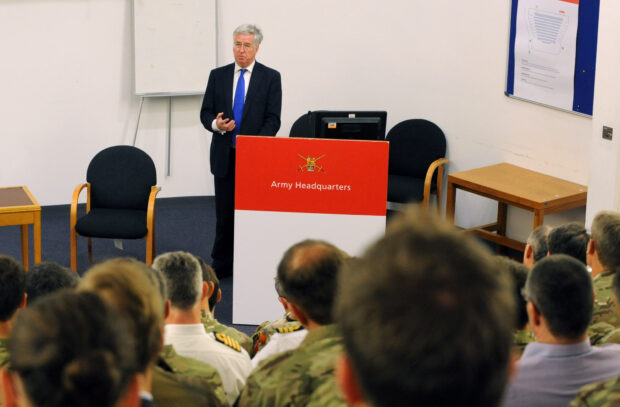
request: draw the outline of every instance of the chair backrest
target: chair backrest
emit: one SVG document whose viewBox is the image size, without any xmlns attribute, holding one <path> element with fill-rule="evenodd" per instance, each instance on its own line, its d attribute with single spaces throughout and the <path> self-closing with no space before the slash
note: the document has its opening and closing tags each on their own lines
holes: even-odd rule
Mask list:
<svg viewBox="0 0 620 407">
<path fill-rule="evenodd" d="M 99 152 L 91 161 L 87 170 L 87 180 L 91 185 L 91 208 L 129 209 L 146 210 L 151 187 L 157 184 L 155 166 L 150 156 L 143 151 L 135 147 L 123 145 L 106 148 Z"/>
<path fill-rule="evenodd" d="M 430 164 L 437 159 L 445 156 L 446 150 L 446 140 L 443 131 L 435 124 L 427 120 L 421 119 L 410 119 L 401 122 L 394 126 L 387 134 L 386 138 L 390 143 L 389 154 L 389 173 L 414 177 L 424 177 Z"/>
<path fill-rule="evenodd" d="M 297 119 L 293 124 L 289 133 L 289 137 L 307 138 L 315 138 L 315 126 L 313 114 L 309 111 L 308 113 L 304 114 Z"/>
</svg>

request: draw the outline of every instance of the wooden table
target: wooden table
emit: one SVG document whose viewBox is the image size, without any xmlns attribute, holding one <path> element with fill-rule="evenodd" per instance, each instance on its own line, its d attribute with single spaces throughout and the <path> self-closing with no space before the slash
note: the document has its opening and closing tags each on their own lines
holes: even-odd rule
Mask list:
<svg viewBox="0 0 620 407">
<path fill-rule="evenodd" d="M 28 244 L 28 225 L 33 223 L 34 237 L 34 260 L 35 264 L 41 262 L 41 207 L 25 185 L 24 186 L 12 187 L 0 188 L 0 226 L 6 226 L 21 225 L 22 251 L 22 260 L 24 268 L 27 270 L 29 265 Z"/>
<path fill-rule="evenodd" d="M 454 224 L 456 190 L 460 189 L 498 201 L 497 221 L 487 225 L 480 226 L 470 229 L 482 238 L 514 249 L 523 251 L 525 247 L 524 243 L 506 237 L 507 204 L 534 212 L 533 230 L 543 224 L 544 215 L 575 208 L 585 206 L 587 197 L 587 187 L 506 163 L 494 165 L 448 175 L 446 214 L 447 219 Z"/>
</svg>

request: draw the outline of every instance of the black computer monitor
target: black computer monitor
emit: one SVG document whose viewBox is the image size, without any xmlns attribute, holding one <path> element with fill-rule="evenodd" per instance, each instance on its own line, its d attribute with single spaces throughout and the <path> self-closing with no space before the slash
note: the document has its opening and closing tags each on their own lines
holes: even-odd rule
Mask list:
<svg viewBox="0 0 620 407">
<path fill-rule="evenodd" d="M 318 110 L 319 111 L 308 112 L 314 125 L 314 137 L 321 138 L 336 138 L 374 140 L 381 140 L 385 139 L 385 134 L 387 115 L 387 111 L 340 111 Z M 336 127 L 328 125 L 336 123 Z M 362 119 L 371 119 L 369 120 L 360 120 Z"/>
<path fill-rule="evenodd" d="M 379 117 L 357 117 L 353 118 L 349 117 L 323 117 L 321 120 L 319 138 L 355 140 L 384 140 L 384 134 L 382 133 L 381 120 Z"/>
</svg>

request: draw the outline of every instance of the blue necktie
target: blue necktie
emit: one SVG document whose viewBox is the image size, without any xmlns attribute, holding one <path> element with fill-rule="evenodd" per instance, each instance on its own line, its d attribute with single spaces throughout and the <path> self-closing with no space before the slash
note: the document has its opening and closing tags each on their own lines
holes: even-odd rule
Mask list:
<svg viewBox="0 0 620 407">
<path fill-rule="evenodd" d="M 241 69 L 235 92 L 233 107 L 233 115 L 235 123 L 235 127 L 233 131 L 232 137 L 232 145 L 236 147 L 236 137 L 239 133 L 243 111 L 245 95 L 245 85 L 244 74 L 248 69 Z"/>
</svg>

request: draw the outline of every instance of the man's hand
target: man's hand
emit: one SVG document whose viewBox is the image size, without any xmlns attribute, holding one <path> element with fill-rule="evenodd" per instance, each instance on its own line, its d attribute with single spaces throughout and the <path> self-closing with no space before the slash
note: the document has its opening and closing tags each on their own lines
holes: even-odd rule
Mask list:
<svg viewBox="0 0 620 407">
<path fill-rule="evenodd" d="M 223 132 L 227 132 L 232 131 L 235 127 L 235 121 L 228 118 L 224 119 L 222 117 L 224 112 L 220 112 L 216 117 L 216 125 L 219 130 Z"/>
</svg>

